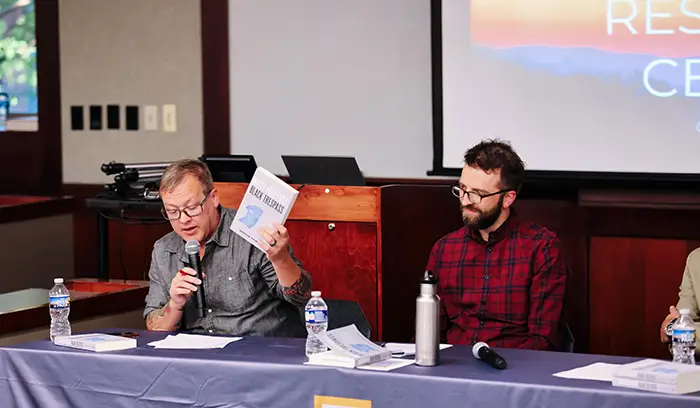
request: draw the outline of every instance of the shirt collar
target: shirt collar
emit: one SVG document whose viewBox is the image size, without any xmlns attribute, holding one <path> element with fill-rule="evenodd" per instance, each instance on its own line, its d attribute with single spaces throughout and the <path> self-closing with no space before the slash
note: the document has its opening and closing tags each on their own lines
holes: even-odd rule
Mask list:
<svg viewBox="0 0 700 408">
<path fill-rule="evenodd" d="M 230 243 L 231 239 L 232 232 L 229 227 L 233 220 L 234 216 L 230 210 L 223 207 L 224 206 L 219 205 L 218 210 L 220 214 L 220 218 L 218 226 L 216 232 L 212 236 L 206 243 L 207 244 L 213 242 L 222 247 L 228 247 Z"/>
<path fill-rule="evenodd" d="M 511 207 L 509 216 L 504 222 L 503 224 L 489 234 L 488 242 L 485 242 L 481 234 L 477 229 L 469 228 L 465 228 L 467 236 L 469 237 L 478 243 L 485 244 L 492 244 L 500 241 L 508 235 L 513 230 L 517 228 L 519 221 L 515 208 Z"/>
</svg>

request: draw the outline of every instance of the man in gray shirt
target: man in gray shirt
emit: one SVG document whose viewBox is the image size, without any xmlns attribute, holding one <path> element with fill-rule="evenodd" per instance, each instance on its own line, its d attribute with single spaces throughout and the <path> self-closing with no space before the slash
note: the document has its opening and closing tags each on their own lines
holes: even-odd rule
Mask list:
<svg viewBox="0 0 700 408">
<path fill-rule="evenodd" d="M 230 230 L 236 211 L 220 205 L 218 194 L 207 166 L 199 160 L 183 160 L 170 164 L 161 178 L 160 193 L 163 204 L 162 214 L 170 221 L 173 231 L 157 241 L 154 246 L 149 274 L 150 284 L 144 315 L 148 330 L 174 331 L 180 329 L 239 335 L 302 337 L 306 334 L 300 311 L 310 297 L 311 277 L 294 255 L 289 244 L 289 234 L 284 226 L 277 224 L 272 228 L 265 227 L 261 231 L 263 252 Z M 201 265 L 204 275 L 204 282 L 200 281 L 188 263 L 185 242 L 196 239 L 200 244 Z M 208 310 L 204 318 L 199 318 L 194 301 L 190 301 L 193 291 L 204 290 Z"/>
</svg>

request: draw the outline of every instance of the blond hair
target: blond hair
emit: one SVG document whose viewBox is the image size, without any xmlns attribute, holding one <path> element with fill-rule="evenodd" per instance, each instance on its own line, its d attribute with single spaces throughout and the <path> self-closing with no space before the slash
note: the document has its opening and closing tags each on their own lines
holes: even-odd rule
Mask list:
<svg viewBox="0 0 700 408">
<path fill-rule="evenodd" d="M 189 175 L 195 178 L 200 184 L 205 194 L 212 190 L 214 186 L 212 175 L 207 165 L 200 160 L 192 159 L 184 159 L 171 163 L 165 170 L 161 178 L 160 185 L 160 193 L 166 193 L 171 192 Z"/>
</svg>

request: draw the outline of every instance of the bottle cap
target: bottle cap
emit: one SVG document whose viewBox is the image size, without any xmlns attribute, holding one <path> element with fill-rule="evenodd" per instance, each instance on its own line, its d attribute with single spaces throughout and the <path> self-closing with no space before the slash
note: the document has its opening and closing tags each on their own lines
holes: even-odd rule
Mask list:
<svg viewBox="0 0 700 408">
<path fill-rule="evenodd" d="M 54 281 L 55 284 L 60 284 L 64 283 L 64 279 L 62 278 L 55 278 Z"/>
<path fill-rule="evenodd" d="M 682 315 L 689 315 L 690 313 L 690 309 L 686 308 L 682 308 L 684 309 L 679 309 L 679 313 Z"/>
<path fill-rule="evenodd" d="M 424 272 L 424 276 L 421 282 L 421 284 L 437 284 L 437 278 L 435 278 L 432 272 L 433 271 L 427 271 L 427 270 Z"/>
<path fill-rule="evenodd" d="M 321 297 L 321 291 L 312 291 L 311 294 L 312 297 Z"/>
</svg>

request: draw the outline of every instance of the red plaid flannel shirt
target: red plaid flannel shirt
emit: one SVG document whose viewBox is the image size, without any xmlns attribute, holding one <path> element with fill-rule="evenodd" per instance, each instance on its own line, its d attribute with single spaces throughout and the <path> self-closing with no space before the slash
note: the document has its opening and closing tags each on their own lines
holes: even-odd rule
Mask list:
<svg viewBox="0 0 700 408">
<path fill-rule="evenodd" d="M 433 247 L 426 269 L 432 271 L 439 280 L 437 292 L 441 299 L 441 338 L 451 344 L 474 344 L 482 340 L 493 347 L 551 350 L 559 348 L 567 270 L 561 243 L 554 233 L 534 223 L 519 221 L 513 210 L 508 220 L 497 230 L 489 234 L 489 241 L 485 242 L 478 232 L 465 227 L 441 238 Z"/>
</svg>

